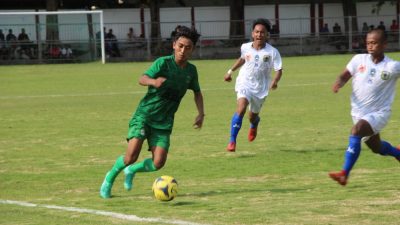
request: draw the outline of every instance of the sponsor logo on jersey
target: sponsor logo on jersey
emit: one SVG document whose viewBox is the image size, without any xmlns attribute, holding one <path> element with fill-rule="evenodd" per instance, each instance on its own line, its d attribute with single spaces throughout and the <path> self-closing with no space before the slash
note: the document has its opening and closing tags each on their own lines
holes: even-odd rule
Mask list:
<svg viewBox="0 0 400 225">
<path fill-rule="evenodd" d="M 374 77 L 376 73 L 376 69 L 375 68 L 371 68 L 373 69 L 370 69 L 369 74 L 371 77 Z"/>
<path fill-rule="evenodd" d="M 360 66 L 359 64 L 358 71 L 358 72 L 363 73 L 366 71 L 366 66 L 362 64 Z"/>
</svg>

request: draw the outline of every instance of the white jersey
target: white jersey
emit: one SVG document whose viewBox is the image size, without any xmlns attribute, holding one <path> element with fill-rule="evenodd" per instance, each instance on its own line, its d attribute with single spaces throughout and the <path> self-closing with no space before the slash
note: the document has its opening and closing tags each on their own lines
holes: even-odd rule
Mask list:
<svg viewBox="0 0 400 225">
<path fill-rule="evenodd" d="M 244 65 L 240 69 L 239 74 L 236 80 L 235 91 L 238 92 L 244 91 L 249 92 L 253 95 L 259 98 L 264 98 L 268 95 L 269 87 L 271 79 L 271 72 L 273 68 L 276 71 L 282 69 L 282 62 L 281 57 L 277 49 L 266 43 L 265 47 L 259 50 L 252 47 L 252 42 L 242 44 L 241 49 L 241 58 L 245 60 Z"/>
<path fill-rule="evenodd" d="M 358 54 L 353 57 L 346 67 L 352 76 L 352 89 L 351 104 L 352 108 L 351 113 L 353 117 L 361 117 L 367 114 L 383 110 L 384 111 L 390 111 L 395 94 L 395 88 L 396 82 L 400 75 L 400 61 L 395 61 L 385 56 L 383 60 L 376 65 L 372 60 L 370 54 Z"/>
</svg>

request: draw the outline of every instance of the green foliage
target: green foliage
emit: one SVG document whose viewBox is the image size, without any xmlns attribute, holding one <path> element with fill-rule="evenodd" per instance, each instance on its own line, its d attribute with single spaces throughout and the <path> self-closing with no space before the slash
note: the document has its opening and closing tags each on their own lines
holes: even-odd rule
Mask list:
<svg viewBox="0 0 400 225">
<path fill-rule="evenodd" d="M 138 78 L 151 62 L 141 63 L 50 65 L 2 66 L 0 74 L 0 200 L 24 201 L 42 205 L 54 205 L 107 211 L 139 216 L 144 218 L 155 217 L 167 220 L 181 220 L 205 224 L 398 224 L 400 170 L 398 162 L 392 158 L 379 156 L 372 153 L 365 146 L 352 174 L 348 186 L 342 187 L 330 180 L 327 175 L 330 170 L 340 170 L 351 124 L 349 103 L 350 85 L 346 85 L 338 94 L 333 94 L 330 88 L 337 75 L 343 70 L 351 55 L 284 57 L 284 74 L 277 91 L 271 91 L 262 111 L 258 138 L 250 144 L 247 140 L 248 120 L 244 120 L 243 127 L 239 135 L 236 154 L 224 151 L 229 137 L 229 124 L 236 105 L 235 100 L 234 83 L 223 82 L 223 75 L 235 60 L 215 60 L 193 61 L 198 68 L 205 101 L 206 116 L 204 126 L 200 131 L 192 128 L 196 112 L 192 92 L 187 93 L 176 116 L 169 157 L 165 167 L 158 172 L 136 174 L 134 190 L 127 192 L 123 189 L 123 174 L 117 177 L 113 192 L 113 198 L 105 200 L 99 197 L 99 188 L 106 172 L 112 165 L 117 157 L 125 152 L 127 123 L 147 88 L 138 85 Z M 0 204 L 0 224 L 80 224 L 132 224 L 132 222 L 105 216 L 35 207 Z M 176 178 L 179 184 L 179 192 L 177 198 L 170 202 L 159 202 L 152 198 L 151 185 L 155 178 L 162 175 L 170 175 Z M 393 144 L 399 143 L 400 102 L 395 100 L 391 121 L 382 133 L 382 137 Z M 150 156 L 144 145 L 140 159 Z M 399 59 L 398 54 L 391 54 L 393 58 Z"/>
</svg>

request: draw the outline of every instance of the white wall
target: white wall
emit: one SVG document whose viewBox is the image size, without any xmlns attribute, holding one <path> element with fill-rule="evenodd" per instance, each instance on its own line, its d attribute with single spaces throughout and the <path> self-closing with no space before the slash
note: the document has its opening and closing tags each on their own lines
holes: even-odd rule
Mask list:
<svg viewBox="0 0 400 225">
<path fill-rule="evenodd" d="M 195 19 L 195 25 L 197 30 L 202 34 L 201 38 L 206 39 L 212 37 L 229 37 L 229 25 L 230 27 L 229 21 L 230 17 L 229 7 L 197 7 L 194 9 Z"/>
<path fill-rule="evenodd" d="M 280 34 L 297 35 L 306 33 L 310 33 L 310 4 L 298 4 L 296 5 L 280 5 L 279 10 L 280 22 L 279 20 L 280 28 Z"/>
</svg>

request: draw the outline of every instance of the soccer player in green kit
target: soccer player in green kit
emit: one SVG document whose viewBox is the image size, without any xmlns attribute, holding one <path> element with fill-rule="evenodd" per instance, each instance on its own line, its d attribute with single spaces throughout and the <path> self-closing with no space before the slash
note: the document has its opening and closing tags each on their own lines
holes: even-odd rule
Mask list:
<svg viewBox="0 0 400 225">
<path fill-rule="evenodd" d="M 127 139 L 128 145 L 125 156 L 119 156 L 110 171 L 108 171 L 99 191 L 102 198 L 110 198 L 113 183 L 118 174 L 124 169 L 125 177 L 124 187 L 128 190 L 132 190 L 132 180 L 137 172 L 149 172 L 156 171 L 163 167 L 166 161 L 170 143 L 170 136 L 172 131 L 174 119 L 174 115 L 178 108 L 181 100 L 189 88 L 194 91 L 194 99 L 198 113 L 193 124 L 195 128 L 201 128 L 204 120 L 204 113 L 203 98 L 198 80 L 198 76 L 196 67 L 188 61 L 200 36 L 195 29 L 181 26 L 173 39 L 173 47 L 174 51 L 173 55 L 158 58 L 144 74 L 139 80 L 139 85 L 148 86 L 148 92 L 141 101 L 136 111 L 129 122 L 129 127 Z M 147 158 L 140 162 L 136 162 L 141 151 L 142 146 L 145 139 L 147 139 L 149 149 L 152 153 L 152 158 Z"/>
</svg>

